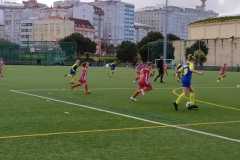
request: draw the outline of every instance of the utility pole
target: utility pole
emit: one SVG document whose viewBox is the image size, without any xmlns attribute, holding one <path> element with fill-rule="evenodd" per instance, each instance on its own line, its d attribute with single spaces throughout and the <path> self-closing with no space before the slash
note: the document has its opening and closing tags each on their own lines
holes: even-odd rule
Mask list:
<svg viewBox="0 0 240 160">
<path fill-rule="evenodd" d="M 168 39 L 167 34 L 168 36 L 167 32 L 168 34 L 168 0 L 166 0 L 165 3 L 165 20 L 164 35 L 164 54 L 163 52 L 164 61 L 166 64 L 167 54 L 167 49 Z"/>
</svg>

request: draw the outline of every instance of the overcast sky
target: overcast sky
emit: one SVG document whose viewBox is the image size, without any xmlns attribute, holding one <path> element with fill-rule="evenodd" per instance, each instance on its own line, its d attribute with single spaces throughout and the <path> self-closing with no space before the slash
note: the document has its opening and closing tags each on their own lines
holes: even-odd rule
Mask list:
<svg viewBox="0 0 240 160">
<path fill-rule="evenodd" d="M 207 0 L 207 8 L 216 11 L 222 15 L 227 14 L 240 14 L 240 0 Z M 135 4 L 136 8 L 141 8 L 147 6 L 149 6 L 158 4 L 162 4 L 166 1 L 164 0 L 122 0 L 128 2 Z M 197 5 L 201 5 L 200 0 L 169 0 L 169 4 L 172 5 L 180 6 L 185 7 L 194 7 Z M 49 6 L 56 0 L 38 0 L 39 2 L 48 4 Z M 88 1 L 86 2 L 93 1 L 94 0 L 80 0 L 83 1 Z M 15 0 L 19 2 L 22 0 Z"/>
</svg>

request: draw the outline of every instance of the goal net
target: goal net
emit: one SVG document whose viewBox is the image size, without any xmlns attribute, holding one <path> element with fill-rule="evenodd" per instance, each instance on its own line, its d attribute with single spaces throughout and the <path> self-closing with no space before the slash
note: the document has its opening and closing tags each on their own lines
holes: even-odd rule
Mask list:
<svg viewBox="0 0 240 160">
<path fill-rule="evenodd" d="M 173 59 L 163 59 L 165 63 L 166 65 L 167 63 L 168 68 L 173 69 L 175 68 L 176 64 L 175 60 Z M 156 66 L 161 59 L 155 59 L 155 64 Z"/>
</svg>

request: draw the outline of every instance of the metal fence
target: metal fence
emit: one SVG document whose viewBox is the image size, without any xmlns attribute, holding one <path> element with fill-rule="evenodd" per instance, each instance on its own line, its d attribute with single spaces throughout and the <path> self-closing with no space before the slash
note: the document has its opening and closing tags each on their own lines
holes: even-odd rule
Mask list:
<svg viewBox="0 0 240 160">
<path fill-rule="evenodd" d="M 6 64 L 13 64 L 18 65 L 16 64 L 33 65 L 54 65 L 63 64 L 66 59 L 66 51 L 63 51 L 60 46 L 56 43 L 52 42 L 31 42 L 30 45 L 23 47 L 18 46 L 14 45 L 9 45 L 1 46 L 0 49 L 0 55 L 4 60 Z"/>
<path fill-rule="evenodd" d="M 57 42 L 31 42 L 28 46 L 22 47 L 18 47 L 11 45 L 7 46 L 0 46 L 0 57 L 2 57 L 7 64 L 19 64 L 42 65 L 56 65 L 69 64 L 73 62 L 76 57 L 75 54 L 76 45 L 72 43 L 65 43 L 60 46 Z M 182 40 L 167 42 L 173 46 L 172 51 L 174 54 L 175 62 L 178 63 L 185 61 L 186 50 L 191 47 L 197 43 L 203 42 L 208 49 L 207 60 L 204 64 L 204 66 L 209 68 L 216 69 L 226 63 L 230 67 L 237 69 L 240 69 L 240 38 L 228 38 L 224 39 L 215 39 L 193 40 Z M 159 42 L 153 45 L 148 45 L 153 48 L 148 49 L 153 53 L 151 54 L 162 55 L 163 53 L 162 44 L 160 44 L 164 42 L 157 41 Z M 99 63 L 104 64 L 105 60 L 100 61 L 96 60 L 91 62 L 98 64 Z M 197 50 L 201 48 L 199 44 Z M 110 58 L 109 62 L 113 60 Z M 160 47 L 156 47 L 157 44 Z"/>
</svg>

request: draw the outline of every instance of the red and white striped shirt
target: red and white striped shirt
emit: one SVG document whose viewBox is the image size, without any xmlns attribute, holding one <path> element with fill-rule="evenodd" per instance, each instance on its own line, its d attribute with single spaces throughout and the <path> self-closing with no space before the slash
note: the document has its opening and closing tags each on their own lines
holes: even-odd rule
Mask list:
<svg viewBox="0 0 240 160">
<path fill-rule="evenodd" d="M 87 81 L 88 67 L 83 67 L 81 71 L 80 80 L 82 82 L 86 82 Z"/>
<path fill-rule="evenodd" d="M 151 71 L 147 68 L 143 68 L 140 72 L 140 77 L 139 81 L 144 82 L 147 84 L 151 83 L 150 82 L 150 77 Z"/>
<path fill-rule="evenodd" d="M 135 69 L 136 69 L 136 72 L 139 73 L 140 73 L 140 71 L 146 66 L 143 64 L 138 64 Z"/>
<path fill-rule="evenodd" d="M 227 65 L 225 65 L 221 67 L 219 73 L 220 74 L 225 74 L 227 70 Z"/>
</svg>

